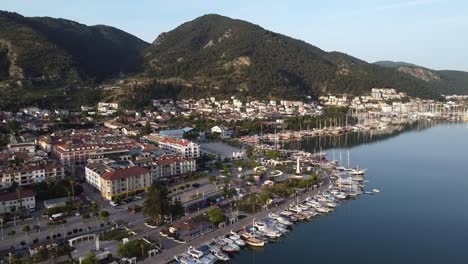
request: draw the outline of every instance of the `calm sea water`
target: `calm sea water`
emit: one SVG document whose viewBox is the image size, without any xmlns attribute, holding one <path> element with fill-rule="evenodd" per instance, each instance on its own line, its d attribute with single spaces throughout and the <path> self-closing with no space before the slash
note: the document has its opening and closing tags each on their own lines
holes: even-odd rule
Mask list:
<svg viewBox="0 0 468 264">
<path fill-rule="evenodd" d="M 366 189 L 380 188 L 381 193 L 374 195 L 363 195 L 358 199 L 345 202 L 330 215 L 320 217 L 313 221 L 296 225 L 291 233 L 280 242 L 270 243 L 262 250 L 245 249 L 234 257 L 230 263 L 340 263 L 452 263 L 468 263 L 468 126 L 464 124 L 442 124 L 423 130 L 415 129 L 371 143 L 349 148 L 351 165 L 368 168 L 366 176 L 369 181 Z M 347 148 L 337 148 L 334 155 L 342 151 L 343 160 L 347 160 Z M 313 144 L 304 143 L 302 148 L 312 148 Z M 327 152 L 332 156 L 330 148 Z"/>
</svg>

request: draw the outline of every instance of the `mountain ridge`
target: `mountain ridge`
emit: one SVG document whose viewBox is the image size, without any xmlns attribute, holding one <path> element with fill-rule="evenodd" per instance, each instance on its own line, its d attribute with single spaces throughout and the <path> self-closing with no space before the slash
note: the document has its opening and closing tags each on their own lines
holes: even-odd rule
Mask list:
<svg viewBox="0 0 468 264">
<path fill-rule="evenodd" d="M 315 98 L 323 94 L 333 93 L 362 94 L 374 87 L 391 87 L 415 96 L 426 98 L 437 98 L 443 93 L 468 93 L 468 79 L 462 71 L 434 71 L 411 64 L 399 65 L 407 68 L 389 67 L 391 63 L 384 65 L 372 64 L 339 51 L 327 52 L 302 40 L 292 38 L 282 34 L 270 31 L 252 23 L 215 14 L 208 14 L 186 22 L 170 31 L 159 34 L 152 43 L 148 43 L 122 30 L 104 25 L 87 26 L 70 20 L 47 17 L 25 17 L 16 13 L 0 11 L 0 96 L 0 109 L 40 103 L 48 106 L 89 104 L 101 99 L 118 100 L 128 100 L 129 104 L 148 103 L 149 98 L 162 96 L 195 97 L 211 95 L 222 96 L 236 95 L 240 97 L 270 98 L 304 98 L 308 96 Z M 114 93 L 92 88 L 104 83 L 114 83 L 120 79 L 126 84 L 121 91 Z M 436 75 L 440 80 L 430 79 Z"/>
</svg>

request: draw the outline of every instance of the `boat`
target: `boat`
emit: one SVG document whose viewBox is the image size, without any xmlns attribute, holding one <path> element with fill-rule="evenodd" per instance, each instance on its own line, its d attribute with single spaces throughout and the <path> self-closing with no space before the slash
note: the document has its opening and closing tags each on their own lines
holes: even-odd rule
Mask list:
<svg viewBox="0 0 468 264">
<path fill-rule="evenodd" d="M 331 208 L 321 206 L 321 207 L 316 208 L 316 211 L 320 213 L 328 213 L 332 211 L 332 209 L 329 209 Z"/>
<path fill-rule="evenodd" d="M 218 247 L 211 246 L 209 250 L 210 253 L 219 260 L 222 261 L 228 261 L 230 259 L 228 255 L 224 254 Z"/>
<path fill-rule="evenodd" d="M 211 254 L 205 254 L 199 261 L 198 260 L 199 264 L 213 264 L 217 262 L 217 258 L 213 255 Z"/>
<path fill-rule="evenodd" d="M 264 235 L 270 238 L 277 238 L 281 236 L 281 233 L 278 231 L 268 227 L 265 223 L 256 221 L 255 223 L 254 221 L 254 226 L 257 230 L 262 232 L 263 234 Z"/>
<path fill-rule="evenodd" d="M 263 247 L 265 243 L 263 243 L 265 242 L 254 237 L 250 237 L 252 238 L 249 238 L 245 241 L 247 245 L 253 246 L 256 247 Z"/>
<path fill-rule="evenodd" d="M 232 231 L 230 232 L 232 233 L 228 234 L 228 238 L 232 240 L 236 245 L 241 246 L 245 246 L 245 242 L 243 241 L 239 235 Z"/>
<path fill-rule="evenodd" d="M 341 192 L 336 195 L 335 196 L 336 198 L 341 199 L 343 200 L 347 198 L 348 196 L 346 193 L 342 192 Z"/>
<path fill-rule="evenodd" d="M 218 238 L 221 239 L 223 241 L 228 245 L 233 248 L 237 251 L 241 250 L 240 249 L 239 245 L 237 245 L 234 241 L 230 239 L 225 237 L 226 238 Z"/>
<path fill-rule="evenodd" d="M 380 193 L 380 190 L 376 189 L 371 190 L 375 193 Z"/>
<path fill-rule="evenodd" d="M 187 251 L 187 253 L 191 256 L 196 259 L 201 259 L 199 258 L 203 257 L 203 252 L 196 249 L 192 246 L 190 246 Z"/>
<path fill-rule="evenodd" d="M 238 246 L 237 249 L 233 247 L 229 244 L 228 244 L 222 240 L 217 239 L 219 240 L 213 238 L 212 241 L 213 241 L 212 244 L 213 245 L 219 246 L 222 251 L 223 249 L 223 251 L 231 254 L 239 251 L 239 250 Z"/>
<path fill-rule="evenodd" d="M 273 219 L 274 219 L 280 223 L 287 226 L 292 226 L 293 224 L 292 222 L 281 216 L 273 213 L 270 213 L 269 216 L 270 217 Z"/>
<path fill-rule="evenodd" d="M 187 264 L 197 264 L 198 261 L 193 258 L 188 254 L 187 253 L 183 253 L 177 256 L 174 256 L 174 261 L 175 259 L 178 263 Z"/>
</svg>

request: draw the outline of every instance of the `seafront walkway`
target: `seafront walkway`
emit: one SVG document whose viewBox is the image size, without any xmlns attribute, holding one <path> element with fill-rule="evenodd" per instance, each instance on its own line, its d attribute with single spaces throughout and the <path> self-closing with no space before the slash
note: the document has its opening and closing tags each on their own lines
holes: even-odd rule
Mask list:
<svg viewBox="0 0 468 264">
<path fill-rule="evenodd" d="M 226 235 L 228 233 L 232 230 L 238 230 L 251 224 L 254 219 L 260 219 L 268 216 L 269 213 L 281 211 L 285 210 L 291 203 L 297 200 L 302 201 L 306 199 L 307 197 L 316 195 L 319 192 L 324 191 L 329 189 L 330 184 L 330 180 L 328 178 L 321 186 L 312 190 L 302 194 L 297 197 L 288 198 L 284 203 L 276 207 L 273 207 L 255 214 L 250 215 L 242 219 L 237 222 L 215 230 L 191 241 L 183 244 L 178 245 L 163 252 L 151 258 L 147 258 L 141 262 L 146 264 L 155 263 L 168 263 L 174 261 L 173 257 L 182 253 L 186 252 L 188 247 L 191 246 L 197 247 L 202 244 L 211 240 L 211 239 Z"/>
</svg>

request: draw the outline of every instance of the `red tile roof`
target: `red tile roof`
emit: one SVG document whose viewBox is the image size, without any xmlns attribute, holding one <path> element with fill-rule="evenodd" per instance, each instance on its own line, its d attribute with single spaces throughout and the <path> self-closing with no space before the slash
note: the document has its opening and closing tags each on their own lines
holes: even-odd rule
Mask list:
<svg viewBox="0 0 468 264">
<path fill-rule="evenodd" d="M 106 171 L 101 177 L 106 180 L 117 180 L 126 178 L 134 176 L 137 176 L 145 174 L 150 173 L 150 170 L 145 168 L 139 167 L 130 167 L 132 168 L 119 169 L 110 171 Z"/>
</svg>

